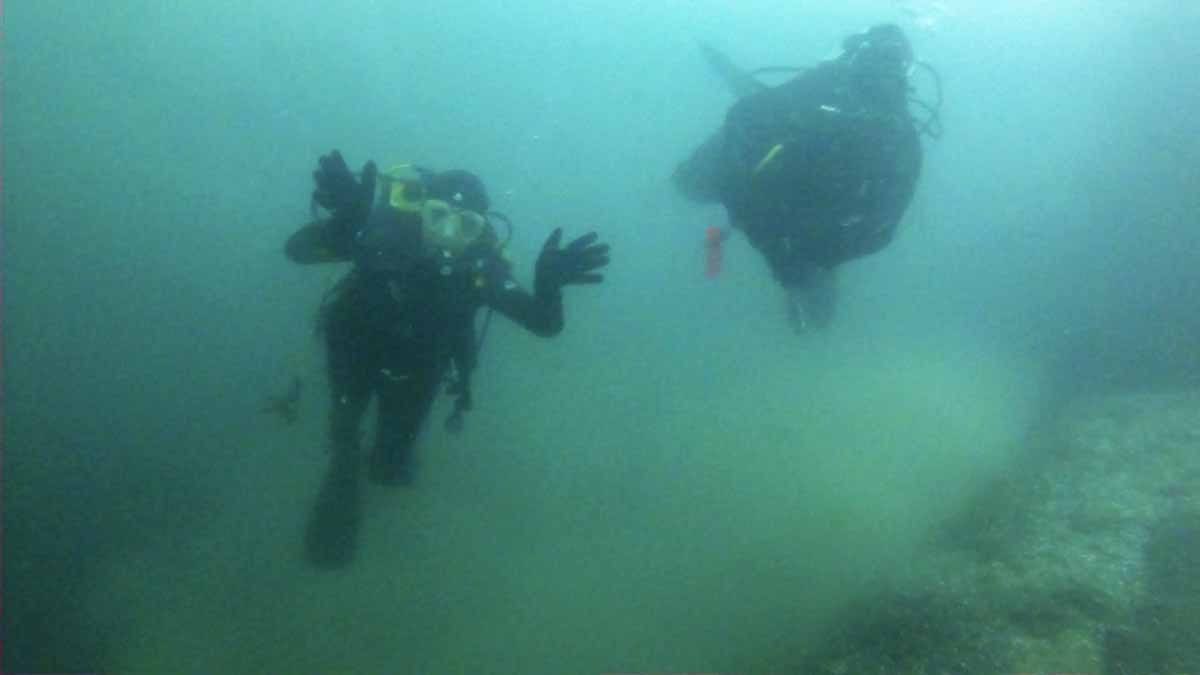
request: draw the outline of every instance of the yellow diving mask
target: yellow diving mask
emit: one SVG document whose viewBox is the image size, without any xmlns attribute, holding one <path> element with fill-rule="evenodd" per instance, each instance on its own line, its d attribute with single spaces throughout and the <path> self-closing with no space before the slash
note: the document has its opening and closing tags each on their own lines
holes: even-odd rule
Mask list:
<svg viewBox="0 0 1200 675">
<path fill-rule="evenodd" d="M 416 167 L 410 164 L 392 166 L 384 175 L 388 198 L 388 202 L 391 207 L 401 212 L 414 213 L 420 212 L 426 199 L 426 189 L 423 177 Z"/>
<path fill-rule="evenodd" d="M 480 213 L 431 196 L 428 184 L 428 174 L 410 164 L 392 166 L 383 176 L 388 205 L 396 211 L 420 216 L 423 245 L 430 252 L 437 250 L 456 256 L 493 231 L 486 218 Z"/>
</svg>

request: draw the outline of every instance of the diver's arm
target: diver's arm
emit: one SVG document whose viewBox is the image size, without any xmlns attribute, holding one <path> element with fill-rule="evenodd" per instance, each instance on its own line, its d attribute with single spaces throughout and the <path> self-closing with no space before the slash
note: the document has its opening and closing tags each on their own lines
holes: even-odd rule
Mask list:
<svg viewBox="0 0 1200 675">
<path fill-rule="evenodd" d="M 348 228 L 336 224 L 331 220 L 317 220 L 302 227 L 290 236 L 285 245 L 285 254 L 290 260 L 299 264 L 311 264 L 331 262 L 341 262 L 350 260 L 350 239 L 347 233 Z"/>
<path fill-rule="evenodd" d="M 498 257 L 494 257 L 486 262 L 489 268 L 483 292 L 483 302 L 536 335 L 547 337 L 554 336 L 562 330 L 564 323 L 561 290 L 550 294 L 533 294 L 521 287 L 513 278 L 508 264 Z"/>
<path fill-rule="evenodd" d="M 556 335 L 563 328 L 563 314 L 561 292 L 563 286 L 573 284 L 595 284 L 603 281 L 603 275 L 597 272 L 609 263 L 609 245 L 597 243 L 597 233 L 590 232 L 561 247 L 562 228 L 556 228 L 545 241 L 535 266 L 535 291 L 532 295 L 520 289 L 510 276 L 500 282 L 487 285 L 492 289 L 491 298 L 484 298 L 489 304 L 535 333 L 544 336 Z M 501 262 L 498 257 L 492 256 L 493 260 Z M 507 275 L 507 265 L 503 270 Z"/>
<path fill-rule="evenodd" d="M 285 253 L 289 259 L 301 264 L 344 261 L 351 258 L 351 236 L 358 226 L 366 220 L 375 191 L 377 168 L 372 160 L 366 163 L 358 177 L 351 173 L 339 151 L 334 150 L 319 159 L 318 168 L 313 175 L 316 186 L 312 196 L 313 209 L 319 206 L 332 214 L 329 218 L 312 222 L 293 234 L 285 245 Z"/>
</svg>

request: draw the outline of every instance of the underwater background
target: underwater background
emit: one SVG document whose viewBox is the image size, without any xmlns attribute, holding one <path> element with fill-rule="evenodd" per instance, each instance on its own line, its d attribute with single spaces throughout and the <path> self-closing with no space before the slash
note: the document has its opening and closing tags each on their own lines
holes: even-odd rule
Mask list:
<svg viewBox="0 0 1200 675">
<path fill-rule="evenodd" d="M 994 672 L 1048 669 L 1100 672 L 1199 671 L 1200 597 L 1200 455 L 1200 89 L 1195 86 L 1200 5 L 1163 1 L 843 2 L 665 0 L 649 3 L 353 0 L 339 3 L 38 0 L 5 5 L 3 144 L 3 667 L 4 672 L 219 673 L 306 672 Z M 421 477 L 411 489 L 370 488 L 360 554 L 344 572 L 319 572 L 302 560 L 302 530 L 326 461 L 323 356 L 312 331 L 316 304 L 345 268 L 294 266 L 282 256 L 283 241 L 307 219 L 316 157 L 338 147 L 352 166 L 409 162 L 476 171 L 516 228 L 510 252 L 523 283 L 548 232 L 597 230 L 615 254 L 604 285 L 566 290 L 567 329 L 553 341 L 532 337 L 499 317 L 491 324 L 464 433 L 446 435 L 442 399 L 418 447 Z M 783 319 L 783 294 L 743 237 L 730 239 L 720 279 L 704 278 L 704 227 L 725 224 L 724 210 L 685 203 L 668 185 L 671 169 L 720 123 L 732 99 L 701 59 L 697 41 L 713 42 L 744 66 L 807 66 L 834 53 L 844 35 L 881 21 L 897 21 L 942 77 L 944 138 L 925 140 L 925 170 L 897 241 L 881 253 L 842 267 L 839 314 L 829 334 L 797 338 Z M 259 410 L 296 376 L 306 382 L 299 421 L 291 427 Z M 932 80 L 917 74 L 918 96 L 933 100 Z"/>
</svg>

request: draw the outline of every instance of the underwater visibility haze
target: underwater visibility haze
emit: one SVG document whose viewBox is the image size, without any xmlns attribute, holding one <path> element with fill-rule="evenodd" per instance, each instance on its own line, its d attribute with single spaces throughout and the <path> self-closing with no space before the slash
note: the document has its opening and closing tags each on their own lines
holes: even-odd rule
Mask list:
<svg viewBox="0 0 1200 675">
<path fill-rule="evenodd" d="M 1192 635 L 1200 591 L 1180 569 L 1200 559 L 1200 452 L 1200 267 L 1200 91 L 1192 85 L 1200 10 L 1183 2 L 730 2 L 673 0 L 649 3 L 354 0 L 340 3 L 39 0 L 5 6 L 4 243 L 3 669 L 7 672 L 220 673 L 305 672 L 864 672 L 868 665 L 912 672 L 984 672 L 984 668 L 1200 667 L 1192 657 L 1137 633 L 1138 616 Z M 324 355 L 313 332 L 316 307 L 345 266 L 299 267 L 283 257 L 284 240 L 307 220 L 316 158 L 337 147 L 355 170 L 368 160 L 473 170 L 515 227 L 508 253 L 524 285 L 547 234 L 597 231 L 614 252 L 603 285 L 565 289 L 566 329 L 549 341 L 493 317 L 475 376 L 475 405 L 457 436 L 441 428 L 451 400 L 441 396 L 417 447 L 421 475 L 409 488 L 368 487 L 361 548 L 342 571 L 317 570 L 303 560 L 303 527 L 327 460 Z M 894 243 L 841 269 L 838 315 L 827 333 L 795 336 L 782 318 L 783 293 L 744 236 L 730 237 L 717 278 L 705 277 L 705 228 L 728 225 L 723 208 L 686 203 L 670 187 L 671 169 L 720 123 L 734 99 L 704 63 L 698 44 L 714 44 L 743 66 L 809 66 L 835 53 L 844 36 L 879 22 L 897 22 L 942 80 L 941 140 L 923 137 L 924 173 Z M 1070 540 L 1134 527 L 1129 586 L 1179 599 L 1167 608 L 1034 584 L 1020 605 L 1004 604 L 1018 552 L 1065 556 L 1059 570 L 1095 570 Z M 988 661 L 936 661 L 978 636 L 961 631 L 905 633 L 875 616 L 896 597 L 962 624 L 1002 620 L 1030 648 L 1018 655 L 993 641 Z M 1059 548 L 1012 543 L 1069 512 Z M 1154 494 L 1157 517 L 1114 496 L 1133 483 Z M 998 590 L 969 617 L 951 612 L 970 587 Z M 912 578 L 937 579 L 944 595 L 895 592 Z M 933 101 L 934 79 L 915 72 L 916 96 Z M 948 535 L 963 546 L 961 555 L 929 552 Z"/>
</svg>

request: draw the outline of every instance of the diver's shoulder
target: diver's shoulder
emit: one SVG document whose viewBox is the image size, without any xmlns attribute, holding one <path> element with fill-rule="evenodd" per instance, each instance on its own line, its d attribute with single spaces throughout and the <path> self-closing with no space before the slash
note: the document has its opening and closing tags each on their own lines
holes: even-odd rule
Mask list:
<svg viewBox="0 0 1200 675">
<path fill-rule="evenodd" d="M 808 105 L 835 100 L 839 92 L 844 86 L 844 75 L 835 64 L 826 62 L 805 70 L 794 77 L 761 93 L 765 96 L 792 105 L 801 104 Z"/>
</svg>

